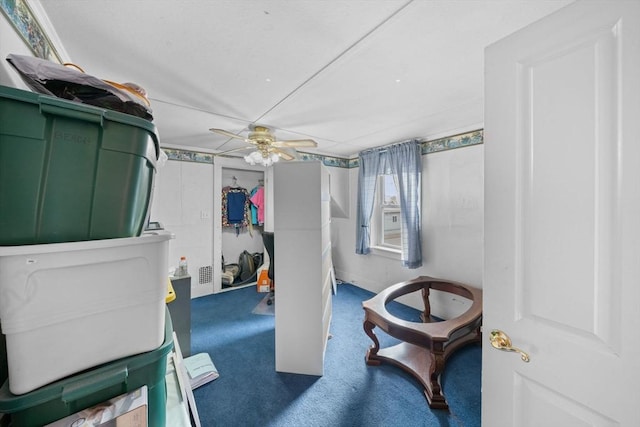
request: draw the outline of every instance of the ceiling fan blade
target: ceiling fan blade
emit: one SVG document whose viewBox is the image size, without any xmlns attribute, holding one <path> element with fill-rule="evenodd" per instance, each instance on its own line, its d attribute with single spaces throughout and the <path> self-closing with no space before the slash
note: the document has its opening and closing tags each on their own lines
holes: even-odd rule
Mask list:
<svg viewBox="0 0 640 427">
<path fill-rule="evenodd" d="M 209 130 L 216 133 L 232 138 L 240 139 L 244 141 L 248 141 L 245 137 L 237 135 L 225 130 L 221 129 L 214 128 L 210 128 Z"/>
<path fill-rule="evenodd" d="M 302 139 L 300 140 L 289 140 L 275 141 L 271 144 L 276 147 L 317 147 L 317 143 L 313 140 L 309 139 Z"/>
<path fill-rule="evenodd" d="M 255 148 L 252 146 L 245 146 L 247 147 L 243 147 L 229 150 L 221 152 L 214 153 L 213 152 L 214 156 L 223 155 L 230 153 L 246 150 L 253 149 Z"/>
<path fill-rule="evenodd" d="M 275 153 L 281 158 L 284 160 L 288 161 L 296 159 L 295 158 L 295 157 L 288 153 L 284 151 L 277 148 L 271 148 L 270 151 L 271 152 Z"/>
</svg>

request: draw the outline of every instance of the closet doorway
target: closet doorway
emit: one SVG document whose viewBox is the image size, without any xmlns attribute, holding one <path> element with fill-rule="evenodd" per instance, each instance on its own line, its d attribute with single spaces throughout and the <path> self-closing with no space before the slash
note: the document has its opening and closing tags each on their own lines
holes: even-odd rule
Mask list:
<svg viewBox="0 0 640 427">
<path fill-rule="evenodd" d="M 248 211 L 248 222 L 235 225 L 229 220 L 229 216 L 238 217 L 238 200 L 244 200 L 243 195 L 250 197 L 261 188 L 267 204 L 266 177 L 265 168 L 261 166 L 251 166 L 242 159 L 226 158 L 215 158 L 214 163 L 213 247 L 213 293 L 237 289 L 248 286 L 255 286 L 257 273 L 246 277 L 246 270 L 244 278 L 236 277 L 234 283 L 229 283 L 228 273 L 223 279 L 223 256 L 225 264 L 239 264 L 240 255 L 245 251 L 251 254 L 263 254 L 265 249 L 262 240 L 262 233 L 264 229 L 264 216 L 261 222 Z M 227 210 L 223 210 L 223 206 L 227 206 Z"/>
</svg>

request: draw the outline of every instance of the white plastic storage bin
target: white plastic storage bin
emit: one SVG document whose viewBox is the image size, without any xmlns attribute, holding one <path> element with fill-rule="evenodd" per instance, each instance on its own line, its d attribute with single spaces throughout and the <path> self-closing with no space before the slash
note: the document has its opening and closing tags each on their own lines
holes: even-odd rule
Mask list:
<svg viewBox="0 0 640 427">
<path fill-rule="evenodd" d="M 26 393 L 51 382 L 106 362 L 156 349 L 164 340 L 165 302 L 168 286 L 168 247 L 172 234 L 163 230 L 138 237 L 22 246 L 0 247 L 0 317 L 6 340 L 10 392 L 17 394 Z"/>
</svg>

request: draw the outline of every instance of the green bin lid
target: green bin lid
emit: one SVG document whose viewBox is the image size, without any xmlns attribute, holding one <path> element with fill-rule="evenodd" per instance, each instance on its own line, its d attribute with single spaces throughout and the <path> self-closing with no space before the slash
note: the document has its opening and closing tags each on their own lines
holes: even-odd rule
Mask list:
<svg viewBox="0 0 640 427">
<path fill-rule="evenodd" d="M 60 98 L 54 96 L 46 95 L 11 87 L 0 85 L 0 99 L 5 98 L 39 105 L 40 112 L 50 112 L 54 108 L 56 113 L 64 112 L 65 115 L 88 121 L 103 123 L 105 119 L 110 121 L 140 128 L 149 133 L 153 138 L 156 151 L 155 158 L 149 159 L 155 167 L 156 162 L 160 154 L 159 138 L 155 124 L 143 118 L 120 112 Z"/>
</svg>

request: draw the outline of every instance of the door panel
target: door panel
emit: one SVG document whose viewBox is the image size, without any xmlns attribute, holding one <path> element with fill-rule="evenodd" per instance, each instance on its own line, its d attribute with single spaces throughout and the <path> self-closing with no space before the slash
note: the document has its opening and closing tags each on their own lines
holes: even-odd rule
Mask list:
<svg viewBox="0 0 640 427">
<path fill-rule="evenodd" d="M 483 346 L 483 426 L 633 426 L 640 418 L 640 363 L 638 306 L 640 299 L 640 141 L 640 84 L 640 2 L 615 1 L 611 2 L 577 2 L 488 48 L 485 60 L 485 211 L 484 334 L 498 328 L 510 335 L 514 345 L 529 353 L 530 363 L 524 363 L 516 353 L 499 351 L 488 345 Z"/>
<path fill-rule="evenodd" d="M 612 330 L 619 330 L 619 305 L 612 300 L 610 284 L 614 260 L 610 257 L 617 206 L 612 203 L 617 192 L 615 179 L 619 170 L 616 153 L 616 125 L 618 121 L 616 106 L 619 101 L 614 90 L 619 84 L 616 72 L 615 51 L 621 48 L 615 25 L 607 30 L 584 34 L 584 40 L 559 42 L 541 58 L 522 58 L 517 79 L 522 91 L 520 99 L 521 113 L 520 122 L 526 131 L 519 140 L 517 150 L 521 152 L 516 191 L 522 214 L 516 217 L 520 250 L 516 286 L 522 318 L 538 321 L 565 334 L 587 337 L 595 345 L 600 340 L 614 346 Z M 570 300 L 571 310 L 563 309 Z"/>
<path fill-rule="evenodd" d="M 522 376 L 516 376 L 514 387 L 517 402 L 527 403 L 517 405 L 515 409 L 516 419 L 514 426 L 524 426 L 537 427 L 541 426 L 584 427 L 598 426 L 605 427 L 619 426 L 618 423 L 575 401 L 537 382 Z"/>
</svg>

